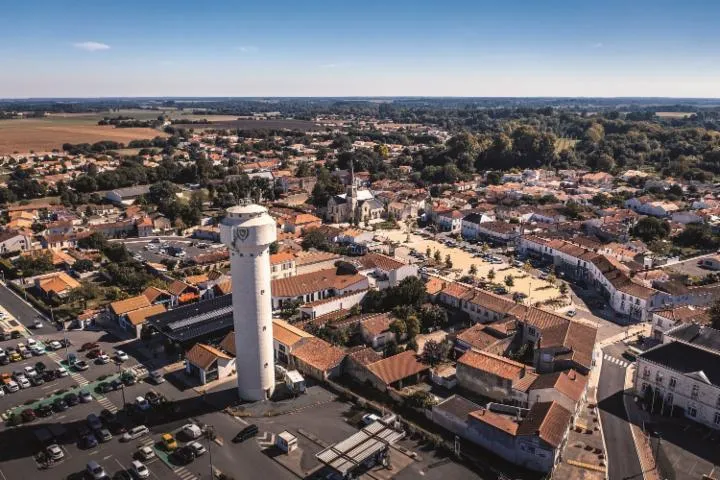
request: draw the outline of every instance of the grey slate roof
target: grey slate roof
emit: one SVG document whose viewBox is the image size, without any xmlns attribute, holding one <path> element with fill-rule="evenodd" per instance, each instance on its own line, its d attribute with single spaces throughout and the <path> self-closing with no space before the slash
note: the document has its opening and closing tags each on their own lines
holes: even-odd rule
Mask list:
<svg viewBox="0 0 720 480">
<path fill-rule="evenodd" d="M 720 355 L 711 352 L 694 346 L 679 342 L 670 342 L 672 343 L 663 344 L 649 350 L 640 355 L 637 359 L 644 359 L 649 361 L 666 367 L 682 374 L 689 375 L 694 373 L 703 372 L 705 376 L 714 386 L 720 386 Z"/>
</svg>

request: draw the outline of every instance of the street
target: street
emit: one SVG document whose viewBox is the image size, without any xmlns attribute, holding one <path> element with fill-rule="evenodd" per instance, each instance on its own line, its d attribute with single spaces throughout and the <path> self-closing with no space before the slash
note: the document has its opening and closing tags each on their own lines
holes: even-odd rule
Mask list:
<svg viewBox="0 0 720 480">
<path fill-rule="evenodd" d="M 0 282 L 0 304 L 16 319 L 36 334 L 50 334 L 58 331 L 46 317 L 23 300 L 5 285 Z M 39 316 L 43 318 L 43 327 L 34 331 L 31 327 L 34 321 Z"/>
<path fill-rule="evenodd" d="M 603 349 L 604 354 L 597 392 L 598 404 L 604 437 L 606 443 L 608 459 L 608 479 L 619 479 L 642 478 L 642 469 L 638 457 L 628 421 L 624 403 L 625 399 L 624 387 L 627 363 L 621 356 L 617 354 L 620 350 L 615 344 Z"/>
</svg>

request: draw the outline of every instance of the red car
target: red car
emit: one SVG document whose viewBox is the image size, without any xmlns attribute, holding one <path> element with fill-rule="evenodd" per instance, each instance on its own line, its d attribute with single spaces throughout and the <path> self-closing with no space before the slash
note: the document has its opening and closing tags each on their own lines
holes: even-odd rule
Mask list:
<svg viewBox="0 0 720 480">
<path fill-rule="evenodd" d="M 23 410 L 21 413 L 21 417 L 24 423 L 25 422 L 30 422 L 36 419 L 36 415 L 34 411 L 33 410 L 28 408 L 28 409 Z"/>
<path fill-rule="evenodd" d="M 101 349 L 97 348 L 93 350 L 92 350 L 86 354 L 87 358 L 91 359 L 95 359 L 104 354 L 104 353 Z"/>
</svg>

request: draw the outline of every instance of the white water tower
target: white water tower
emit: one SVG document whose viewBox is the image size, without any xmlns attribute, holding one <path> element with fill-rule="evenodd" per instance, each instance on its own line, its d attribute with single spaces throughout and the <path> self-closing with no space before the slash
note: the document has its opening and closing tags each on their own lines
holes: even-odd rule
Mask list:
<svg viewBox="0 0 720 480">
<path fill-rule="evenodd" d="M 231 262 L 233 312 L 236 354 L 236 365 L 239 396 L 244 400 L 253 401 L 265 400 L 272 395 L 275 383 L 272 324 L 270 246 L 276 239 L 276 224 L 265 207 L 255 204 L 246 204 L 227 208 L 227 215 L 222 221 L 220 227 L 221 241 L 229 247 Z"/>
</svg>

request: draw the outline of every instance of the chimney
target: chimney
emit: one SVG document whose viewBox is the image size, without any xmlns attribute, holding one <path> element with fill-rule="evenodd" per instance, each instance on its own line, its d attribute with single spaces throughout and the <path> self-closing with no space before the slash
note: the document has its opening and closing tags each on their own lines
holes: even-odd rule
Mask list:
<svg viewBox="0 0 720 480">
<path fill-rule="evenodd" d="M 576 379 L 576 373 L 574 370 L 570 370 L 567 375 L 570 380 L 575 381 Z"/>
</svg>

